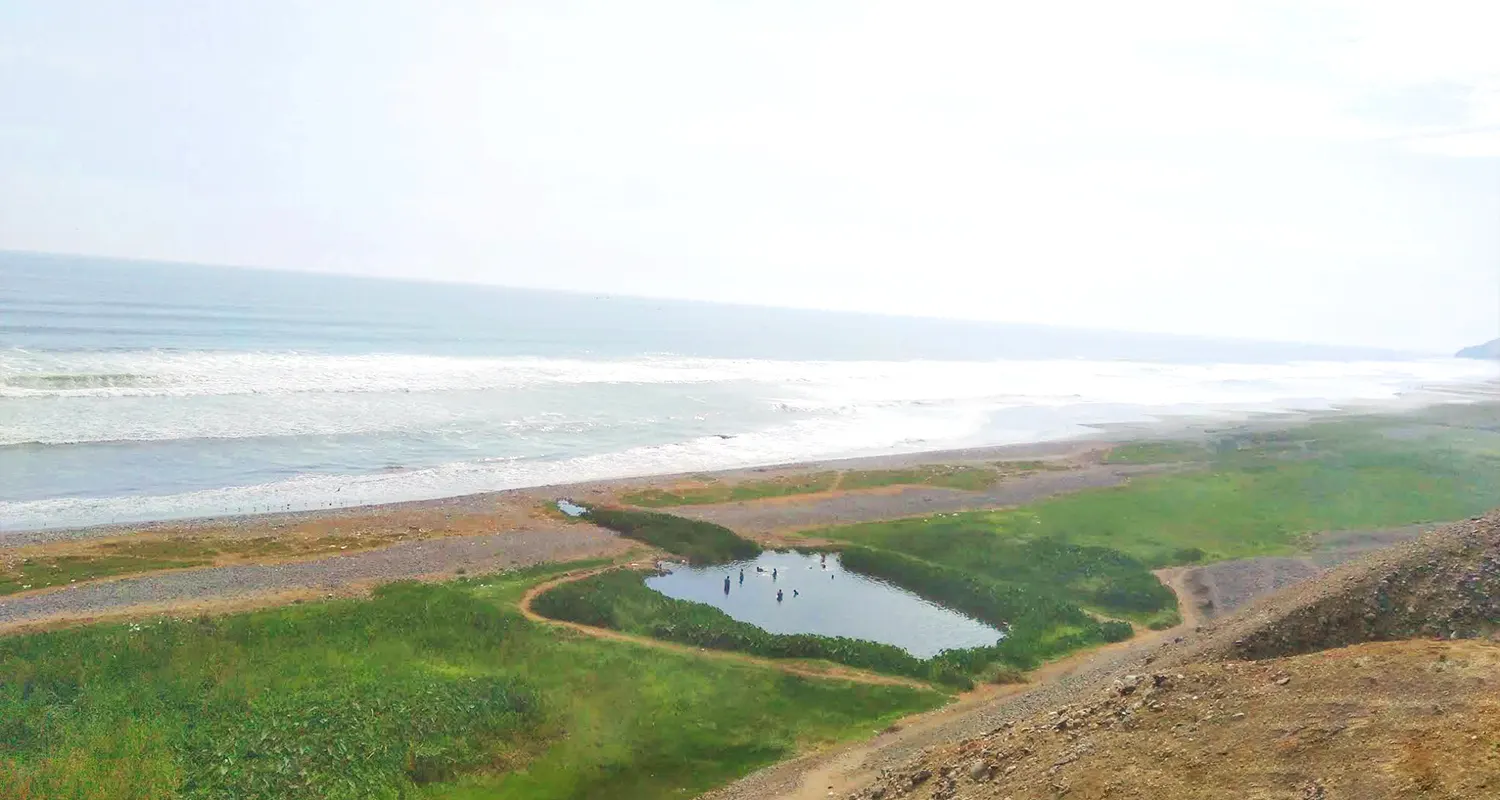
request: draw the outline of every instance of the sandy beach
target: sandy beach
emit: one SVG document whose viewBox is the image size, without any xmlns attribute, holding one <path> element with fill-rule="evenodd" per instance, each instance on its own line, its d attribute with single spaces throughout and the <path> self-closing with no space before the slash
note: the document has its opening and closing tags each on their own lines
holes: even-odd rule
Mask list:
<svg viewBox="0 0 1500 800">
<path fill-rule="evenodd" d="M 385 582 L 406 579 L 437 579 L 546 562 L 620 556 L 632 547 L 613 533 L 557 513 L 555 500 L 567 497 L 582 503 L 611 503 L 627 492 L 706 480 L 736 482 L 831 470 L 882 470 L 935 464 L 965 465 L 1042 460 L 1051 469 L 1005 476 L 981 492 L 922 486 L 825 492 L 711 506 L 674 508 L 677 513 L 718 521 L 770 543 L 782 532 L 841 522 L 1013 505 L 1072 491 L 1119 484 L 1150 467 L 1105 465 L 1101 462 L 1110 445 L 1105 437 L 1054 442 L 800 463 L 776 466 L 546 486 L 442 499 L 305 512 L 251 515 L 0 534 L 0 565 L 11 566 L 27 561 L 102 557 L 130 547 L 157 547 L 171 554 L 195 548 L 213 552 L 207 562 L 188 567 L 114 576 L 61 586 L 30 587 L 0 598 L 0 631 L 99 618 L 270 605 L 330 594 L 358 593 Z"/>
</svg>

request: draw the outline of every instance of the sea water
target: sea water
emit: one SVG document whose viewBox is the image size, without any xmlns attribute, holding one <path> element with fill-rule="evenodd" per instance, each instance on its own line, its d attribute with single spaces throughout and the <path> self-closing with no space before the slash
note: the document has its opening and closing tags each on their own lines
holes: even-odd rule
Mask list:
<svg viewBox="0 0 1500 800">
<path fill-rule="evenodd" d="M 735 619 L 774 633 L 790 634 L 803 633 L 854 638 L 894 645 L 920 658 L 928 658 L 943 650 L 995 645 L 1004 635 L 1003 631 L 926 600 L 896 586 L 844 570 L 836 553 L 828 556 L 769 551 L 752 560 L 711 567 L 666 564 L 666 573 L 648 578 L 647 585 L 668 597 L 713 605 Z M 724 578 L 730 579 L 726 592 Z"/>
<path fill-rule="evenodd" d="M 0 531 L 264 511 L 326 508 L 593 479 L 1062 438 L 1089 431 L 1089 425 L 1150 420 L 1167 415 L 1223 415 L 1442 399 L 1495 378 L 1493 364 L 1358 350 L 778 309 L 280 272 L 0 252 Z"/>
</svg>

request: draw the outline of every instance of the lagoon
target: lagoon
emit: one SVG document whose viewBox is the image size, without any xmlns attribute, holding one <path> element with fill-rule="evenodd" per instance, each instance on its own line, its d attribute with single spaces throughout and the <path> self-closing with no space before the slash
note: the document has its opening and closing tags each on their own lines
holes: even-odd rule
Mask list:
<svg viewBox="0 0 1500 800">
<path fill-rule="evenodd" d="M 825 564 L 819 554 L 768 551 L 752 560 L 702 568 L 681 564 L 663 564 L 666 573 L 649 578 L 646 585 L 668 597 L 713 605 L 733 618 L 779 634 L 803 633 L 854 638 L 895 645 L 920 658 L 928 658 L 943 650 L 992 645 L 1005 635 L 998 629 L 921 598 L 897 586 L 844 570 L 837 554 L 828 554 Z M 724 577 L 730 577 L 729 591 L 724 590 Z M 776 596 L 779 589 L 784 598 L 778 603 Z"/>
</svg>

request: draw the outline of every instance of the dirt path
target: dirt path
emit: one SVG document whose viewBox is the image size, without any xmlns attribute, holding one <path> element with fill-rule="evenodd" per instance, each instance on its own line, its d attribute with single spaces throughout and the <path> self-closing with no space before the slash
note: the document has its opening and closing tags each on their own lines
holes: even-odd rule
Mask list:
<svg viewBox="0 0 1500 800">
<path fill-rule="evenodd" d="M 533 622 L 567 629 L 587 636 L 705 658 L 754 665 L 804 677 L 843 680 L 874 685 L 904 686 L 921 689 L 933 689 L 931 685 L 912 679 L 886 675 L 844 666 L 815 664 L 799 661 L 766 658 L 730 651 L 701 648 L 546 617 L 534 611 L 532 605 L 536 597 L 559 585 L 584 579 L 616 567 L 611 566 L 572 572 L 532 587 L 522 596 L 517 607 L 523 616 Z"/>
<path fill-rule="evenodd" d="M 1181 622 L 1178 627 L 1184 629 L 1192 629 L 1202 624 L 1205 619 L 1204 611 L 1197 599 L 1197 595 L 1190 582 L 1196 568 L 1192 567 L 1172 567 L 1155 570 L 1153 573 L 1161 583 L 1173 591 L 1177 599 Z"/>
</svg>

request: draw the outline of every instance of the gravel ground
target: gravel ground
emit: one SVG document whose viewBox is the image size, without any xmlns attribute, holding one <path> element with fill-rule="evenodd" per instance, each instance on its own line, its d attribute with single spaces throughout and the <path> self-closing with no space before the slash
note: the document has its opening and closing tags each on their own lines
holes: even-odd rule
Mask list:
<svg viewBox="0 0 1500 800">
<path fill-rule="evenodd" d="M 666 509 L 672 513 L 717 523 L 746 534 L 760 534 L 828 525 L 884 520 L 943 512 L 979 510 L 1018 505 L 1057 495 L 1089 489 L 1122 485 L 1133 475 L 1164 471 L 1161 465 L 1141 466 L 1090 466 L 1067 471 L 1043 472 L 1003 480 L 983 491 L 967 491 L 936 487 L 908 487 L 889 492 L 858 492 L 811 499 L 796 497 Z"/>
<path fill-rule="evenodd" d="M 1317 549 L 1305 556 L 1293 557 L 1266 557 L 1219 562 L 1191 569 L 1183 581 L 1199 603 L 1203 616 L 1210 618 L 1233 612 L 1255 599 L 1323 574 L 1328 570 L 1376 550 L 1413 539 L 1436 526 L 1420 525 L 1377 530 L 1328 532 L 1318 535 L 1313 543 Z"/>
<path fill-rule="evenodd" d="M 629 543 L 602 529 L 580 524 L 554 530 L 513 532 L 487 535 L 441 538 L 397 544 L 392 547 L 306 561 L 277 564 L 212 567 L 85 584 L 46 593 L 0 598 L 0 627 L 62 618 L 91 616 L 142 607 L 250 597 L 306 589 L 320 590 L 454 573 L 458 569 L 477 572 L 620 553 L 629 548 Z"/>
</svg>

